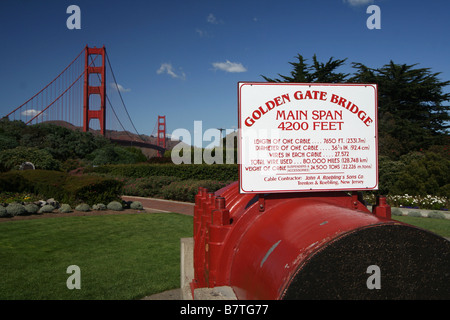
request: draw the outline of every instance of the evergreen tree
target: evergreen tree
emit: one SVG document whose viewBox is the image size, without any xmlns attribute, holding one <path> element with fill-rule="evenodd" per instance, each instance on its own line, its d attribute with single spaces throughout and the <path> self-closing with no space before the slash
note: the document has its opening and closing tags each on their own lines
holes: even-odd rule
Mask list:
<svg viewBox="0 0 450 320">
<path fill-rule="evenodd" d="M 396 64 L 392 61 L 380 68 L 373 69 L 360 63 L 352 63 L 356 72 L 352 75 L 339 72 L 336 70 L 343 65 L 347 59 L 338 59 L 330 58 L 325 64 L 318 61 L 316 55 L 313 56 L 312 64 L 308 65 L 302 55 L 297 54 L 297 62 L 289 62 L 293 67 L 289 77 L 279 74 L 279 78 L 271 78 L 262 76 L 267 82 L 321 83 L 372 83 L 378 85 L 378 114 L 379 154 L 388 156 L 392 159 L 396 159 L 400 156 L 412 151 L 418 151 L 448 144 L 448 131 L 450 119 L 448 102 L 450 98 L 450 93 L 444 93 L 444 88 L 450 85 L 450 81 L 440 81 L 438 77 L 440 73 L 432 73 L 429 68 L 416 68 L 417 65 Z"/>
<path fill-rule="evenodd" d="M 449 106 L 444 104 L 450 99 L 450 94 L 443 92 L 444 87 L 449 85 L 450 81 L 441 82 L 438 78 L 439 73 L 432 73 L 429 68 L 415 68 L 416 65 L 397 64 L 391 62 L 378 69 L 372 69 L 360 63 L 352 64 L 357 70 L 356 74 L 348 81 L 362 83 L 376 83 L 378 87 L 378 97 L 379 143 L 380 153 L 395 158 L 410 151 L 418 151 L 427 149 L 434 145 L 443 145 L 448 137 Z"/>
<path fill-rule="evenodd" d="M 307 66 L 306 61 L 302 55 L 298 54 L 297 57 L 298 62 L 288 62 L 295 68 L 291 72 L 291 76 L 284 76 L 280 74 L 281 79 L 272 79 L 265 76 L 261 76 L 268 82 L 282 82 L 305 83 L 337 83 L 346 82 L 346 78 L 350 75 L 334 71 L 345 63 L 346 59 L 336 60 L 332 57 L 325 63 L 319 62 L 316 55 L 313 56 L 313 65 Z"/>
</svg>

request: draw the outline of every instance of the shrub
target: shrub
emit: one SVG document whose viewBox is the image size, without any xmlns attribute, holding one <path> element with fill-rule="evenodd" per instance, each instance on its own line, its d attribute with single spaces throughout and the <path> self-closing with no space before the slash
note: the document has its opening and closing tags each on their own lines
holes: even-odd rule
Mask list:
<svg viewBox="0 0 450 320">
<path fill-rule="evenodd" d="M 26 204 L 24 207 L 28 214 L 34 214 L 38 213 L 38 212 L 40 208 L 36 204 L 32 203 L 30 204 Z"/>
<path fill-rule="evenodd" d="M 40 198 L 39 197 L 29 193 L 6 192 L 5 192 L 1 192 L 0 195 L 0 203 L 9 203 L 16 202 L 24 204 L 27 203 L 31 203 L 39 200 Z"/>
<path fill-rule="evenodd" d="M 20 146 L 15 148 L 2 151 L 0 158 L 0 167 L 5 171 L 15 169 L 17 170 L 21 164 L 27 161 L 32 162 L 37 169 L 52 170 L 59 170 L 60 166 L 60 162 L 54 159 L 50 153 L 45 150 L 32 147 L 31 148 L 27 147 Z"/>
<path fill-rule="evenodd" d="M 92 172 L 104 174 L 109 174 L 113 176 L 120 177 L 138 178 L 156 176 L 165 176 L 176 177 L 182 180 L 188 180 L 192 179 L 201 180 L 230 181 L 235 181 L 239 179 L 238 164 L 209 165 L 207 164 L 183 164 L 177 165 L 173 164 L 141 164 L 129 165 L 125 164 L 117 165 L 106 165 L 88 169 L 87 172 Z"/>
<path fill-rule="evenodd" d="M 62 204 L 60 208 L 59 207 L 59 212 L 64 213 L 68 213 L 72 212 L 72 209 L 70 205 L 68 204 Z"/>
<path fill-rule="evenodd" d="M 398 208 L 394 208 L 391 210 L 391 214 L 395 216 L 402 216 L 402 211 Z"/>
<path fill-rule="evenodd" d="M 92 208 L 94 210 L 105 210 L 107 209 L 106 205 L 105 205 L 101 203 L 97 204 L 94 204 Z"/>
<path fill-rule="evenodd" d="M 214 192 L 226 186 L 229 182 L 221 182 L 209 180 L 186 180 L 184 181 L 174 182 L 167 186 L 163 188 L 162 193 L 163 197 L 166 199 L 182 201 L 191 202 L 195 202 L 195 196 L 197 193 L 199 187 L 203 187 L 208 188 L 209 192 Z"/>
<path fill-rule="evenodd" d="M 98 176 L 71 176 L 66 173 L 58 171 L 38 170 L 28 170 L 26 171 L 17 171 L 0 174 L 0 190 L 12 192 L 29 192 L 35 194 L 39 194 L 47 198 L 53 197 L 59 201 L 73 205 L 82 202 L 87 203 L 91 205 L 97 203 L 106 203 L 114 200 L 118 200 L 122 194 L 123 186 L 123 182 L 113 179 L 109 179 Z"/>
<path fill-rule="evenodd" d="M 432 195 L 422 196 L 413 196 L 406 194 L 404 195 L 391 195 L 387 197 L 387 201 L 391 206 L 400 207 L 420 208 L 425 209 L 438 210 L 443 208 L 447 208 L 450 200 L 446 197 L 430 196 Z"/>
<path fill-rule="evenodd" d="M 22 176 L 14 172 L 8 172 L 6 173 L 1 173 L 0 176 L 0 191 L 1 189 L 3 194 L 3 192 L 14 193 L 20 193 L 30 188 L 28 181 Z"/>
<path fill-rule="evenodd" d="M 130 204 L 130 208 L 133 209 L 138 210 L 142 210 L 143 208 L 142 203 L 138 201 L 134 201 Z"/>
<path fill-rule="evenodd" d="M 125 195 L 145 197 L 157 197 L 161 196 L 161 191 L 163 187 L 172 183 L 176 181 L 180 181 L 180 178 L 175 177 L 163 176 L 155 176 L 151 177 L 147 177 L 127 179 L 127 181 L 123 188 L 123 192 Z"/>
<path fill-rule="evenodd" d="M 10 217 L 11 215 L 7 212 L 6 208 L 0 205 L 0 217 Z"/>
<path fill-rule="evenodd" d="M 407 215 L 407 216 L 412 217 L 422 217 L 422 214 L 420 212 L 416 211 L 409 211 Z"/>
<path fill-rule="evenodd" d="M 55 207 L 49 204 L 43 206 L 39 209 L 39 213 L 50 213 L 54 211 L 55 209 Z"/>
<path fill-rule="evenodd" d="M 27 213 L 24 206 L 20 204 L 16 203 L 10 203 L 6 208 L 7 213 L 12 216 L 16 216 L 23 215 Z"/>
<path fill-rule="evenodd" d="M 107 208 L 110 210 L 118 211 L 122 211 L 123 209 L 123 207 L 121 203 L 117 201 L 113 201 L 109 203 L 108 202 Z"/>
<path fill-rule="evenodd" d="M 92 152 L 87 158 L 91 160 L 94 165 L 116 164 L 123 163 L 129 164 L 133 164 L 146 161 L 147 159 L 140 149 L 132 147 L 123 147 L 112 145 L 107 145 L 103 147 Z"/>
<path fill-rule="evenodd" d="M 91 209 L 89 205 L 85 203 L 84 203 L 77 205 L 75 208 L 75 210 L 85 212 L 91 211 L 89 210 Z"/>
<path fill-rule="evenodd" d="M 123 190 L 123 182 L 113 179 L 108 179 L 96 176 L 82 176 L 78 177 L 74 176 L 70 176 L 66 183 L 67 184 L 66 189 L 69 194 L 71 194 L 73 199 L 77 201 L 81 201 L 91 205 L 99 203 L 106 203 L 119 200 Z"/>
<path fill-rule="evenodd" d="M 446 219 L 445 215 L 443 214 L 445 213 L 433 211 L 428 214 L 428 218 L 442 219 Z"/>
</svg>

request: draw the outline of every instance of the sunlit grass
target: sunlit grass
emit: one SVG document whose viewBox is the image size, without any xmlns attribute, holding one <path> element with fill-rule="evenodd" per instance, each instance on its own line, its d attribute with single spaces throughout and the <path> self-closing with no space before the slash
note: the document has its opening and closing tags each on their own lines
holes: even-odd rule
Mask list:
<svg viewBox="0 0 450 320">
<path fill-rule="evenodd" d="M 192 217 L 176 214 L 160 214 L 141 213 L 137 214 L 72 217 L 4 222 L 0 224 L 0 268 L 2 272 L 0 279 L 0 299 L 118 299 L 138 299 L 151 294 L 178 287 L 180 283 L 180 238 L 192 236 Z M 79 266 L 81 273 L 81 289 L 68 290 L 66 283 L 68 277 L 72 275 L 65 272 L 70 264 Z"/>
<path fill-rule="evenodd" d="M 446 219 L 438 219 L 419 217 L 397 216 L 392 216 L 393 219 L 412 225 L 428 230 L 444 237 L 450 238 L 450 220 Z"/>
</svg>

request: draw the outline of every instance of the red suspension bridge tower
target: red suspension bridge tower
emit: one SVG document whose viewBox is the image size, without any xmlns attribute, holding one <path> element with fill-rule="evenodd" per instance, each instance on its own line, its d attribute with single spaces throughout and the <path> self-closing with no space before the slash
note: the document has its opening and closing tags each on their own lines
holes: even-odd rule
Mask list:
<svg viewBox="0 0 450 320">
<path fill-rule="evenodd" d="M 98 119 L 100 124 L 100 132 L 104 137 L 106 132 L 105 123 L 106 116 L 105 107 L 106 87 L 105 83 L 106 79 L 105 64 L 105 47 L 99 48 L 90 48 L 86 45 L 85 52 L 85 62 L 84 85 L 83 121 L 83 131 L 86 132 L 89 130 L 89 124 L 91 119 Z M 100 109 L 94 110 L 90 110 L 90 95 L 93 94 L 100 95 Z M 102 57 L 102 66 L 90 66 L 89 60 L 92 55 L 98 55 Z M 97 74 L 101 82 L 100 86 L 90 86 L 90 74 Z"/>
<path fill-rule="evenodd" d="M 99 120 L 100 134 L 121 145 L 131 145 L 158 150 L 158 156 L 163 157 L 166 146 L 166 116 L 158 116 L 157 129 L 157 141 L 151 141 L 140 135 L 131 118 L 121 94 L 121 89 L 116 80 L 106 48 L 90 47 L 86 45 L 71 63 L 49 83 L 25 102 L 4 116 L 9 119 L 22 121 L 26 124 L 36 124 L 46 122 L 66 122 L 86 132 L 90 130 L 91 119 Z M 123 108 L 114 108 L 111 101 L 119 102 Z M 111 80 L 110 86 L 106 85 L 106 72 Z M 121 136 L 115 138 L 112 132 L 122 132 Z M 106 127 L 111 136 L 107 137 Z M 137 134 L 130 134 L 133 130 Z M 155 129 L 151 134 L 155 133 Z"/>
<path fill-rule="evenodd" d="M 166 149 L 166 121 L 165 116 L 158 116 L 158 122 L 157 141 L 157 145 L 165 149 Z M 164 156 L 164 152 L 160 151 L 158 151 L 158 157 L 162 157 Z"/>
</svg>

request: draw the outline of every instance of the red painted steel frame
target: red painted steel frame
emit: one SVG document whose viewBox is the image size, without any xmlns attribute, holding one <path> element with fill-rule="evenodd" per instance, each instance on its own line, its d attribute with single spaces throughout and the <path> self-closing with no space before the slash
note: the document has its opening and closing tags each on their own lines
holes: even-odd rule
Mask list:
<svg viewBox="0 0 450 320">
<path fill-rule="evenodd" d="M 106 92 L 106 84 L 105 47 L 99 48 L 90 48 L 86 45 L 85 52 L 85 64 L 84 95 L 83 118 L 83 131 L 85 132 L 89 131 L 89 124 L 91 119 L 98 119 L 100 123 L 100 130 L 102 135 L 105 136 L 106 130 L 105 122 L 106 120 L 106 110 L 105 106 Z M 100 110 L 90 110 L 89 100 L 90 94 L 96 94 L 100 95 L 101 101 Z M 102 66 L 98 67 L 90 66 L 89 59 L 90 55 L 102 55 Z M 90 86 L 89 81 L 89 74 L 100 74 L 101 80 L 101 86 Z"/>
<path fill-rule="evenodd" d="M 192 293 L 198 287 L 232 286 L 239 299 L 281 299 L 300 263 L 326 243 L 330 242 L 349 232 L 370 226 L 399 223 L 390 219 L 390 207 L 382 200 L 371 213 L 359 200 L 356 193 L 349 195 L 344 192 L 325 192 L 293 194 L 273 194 L 269 195 L 239 194 L 238 182 L 236 182 L 212 194 L 204 188 L 200 188 L 196 198 L 194 213 L 194 279 L 191 285 Z"/>
<path fill-rule="evenodd" d="M 164 116 L 158 116 L 158 122 L 157 141 L 157 145 L 165 149 L 166 147 L 166 117 Z M 158 152 L 158 156 L 161 157 L 163 156 L 163 152 L 159 151 Z"/>
</svg>

